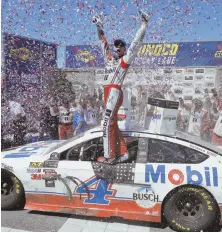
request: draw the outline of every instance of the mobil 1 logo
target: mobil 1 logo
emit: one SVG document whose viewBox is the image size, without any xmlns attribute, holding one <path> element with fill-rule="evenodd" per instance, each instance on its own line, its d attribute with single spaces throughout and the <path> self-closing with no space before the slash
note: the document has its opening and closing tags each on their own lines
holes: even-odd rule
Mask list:
<svg viewBox="0 0 222 233">
<path fill-rule="evenodd" d="M 105 114 L 103 125 L 103 137 L 107 137 L 107 132 L 108 122 L 110 118 L 112 111 L 108 109 L 106 109 Z"/>
</svg>

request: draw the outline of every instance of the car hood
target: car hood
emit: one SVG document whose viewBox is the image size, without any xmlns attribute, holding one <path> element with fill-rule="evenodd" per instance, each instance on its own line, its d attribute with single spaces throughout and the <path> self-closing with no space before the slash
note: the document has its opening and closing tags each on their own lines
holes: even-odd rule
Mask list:
<svg viewBox="0 0 222 233">
<path fill-rule="evenodd" d="M 40 157 L 48 153 L 53 150 L 53 148 L 59 147 L 57 146 L 63 142 L 63 141 L 56 140 L 52 140 L 50 141 L 45 141 L 27 144 L 19 147 L 13 148 L 11 149 L 13 150 L 2 151 L 1 154 L 1 159 L 5 162 L 12 159 L 17 161 L 19 159 L 28 159 L 34 157 Z"/>
</svg>

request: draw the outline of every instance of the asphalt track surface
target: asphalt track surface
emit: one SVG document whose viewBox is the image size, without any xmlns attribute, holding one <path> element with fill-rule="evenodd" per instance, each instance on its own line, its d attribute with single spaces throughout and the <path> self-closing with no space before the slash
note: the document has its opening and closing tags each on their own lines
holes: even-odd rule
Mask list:
<svg viewBox="0 0 222 233">
<path fill-rule="evenodd" d="M 104 218 L 87 217 L 74 215 L 41 212 L 26 210 L 22 210 L 18 211 L 1 211 L 1 221 L 2 231 L 9 231 L 5 228 L 24 230 L 25 231 L 38 231 L 42 232 L 47 231 L 53 232 L 64 231 L 70 231 L 77 232 L 84 231 L 82 232 L 97 231 L 121 231 L 128 232 L 133 231 L 150 232 L 148 231 L 156 232 L 163 231 L 172 232 L 169 228 L 163 225 L 146 222 L 132 221 L 115 218 L 108 219 Z"/>
</svg>

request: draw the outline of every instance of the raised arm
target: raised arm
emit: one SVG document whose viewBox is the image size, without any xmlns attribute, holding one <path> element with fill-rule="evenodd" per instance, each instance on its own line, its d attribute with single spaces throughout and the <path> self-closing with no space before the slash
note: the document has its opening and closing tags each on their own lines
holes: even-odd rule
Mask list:
<svg viewBox="0 0 222 233">
<path fill-rule="evenodd" d="M 112 58 L 112 53 L 109 47 L 107 39 L 104 32 L 103 27 L 101 20 L 99 16 L 94 16 L 93 19 L 93 23 L 95 23 L 97 27 L 98 35 L 98 37 L 100 41 L 102 49 L 103 56 L 104 56 L 106 64 L 109 60 L 113 59 Z"/>
<path fill-rule="evenodd" d="M 133 60 L 139 49 L 143 42 L 145 35 L 146 31 L 146 27 L 150 17 L 151 16 L 142 11 L 139 11 L 142 17 L 142 24 L 140 28 L 138 29 L 135 37 L 131 43 L 130 47 L 128 48 L 127 53 L 123 58 L 123 61 L 128 64 L 132 64 L 131 63 Z"/>
</svg>

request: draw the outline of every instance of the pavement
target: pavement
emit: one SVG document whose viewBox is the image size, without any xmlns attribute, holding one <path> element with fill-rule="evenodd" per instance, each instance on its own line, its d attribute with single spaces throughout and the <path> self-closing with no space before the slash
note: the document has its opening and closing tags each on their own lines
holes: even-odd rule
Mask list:
<svg viewBox="0 0 222 233">
<path fill-rule="evenodd" d="M 133 221 L 125 220 L 116 218 L 106 219 L 108 218 L 85 217 L 81 216 L 64 214 L 52 213 L 41 212 L 26 210 L 22 210 L 18 211 L 1 211 L 1 231 L 4 232 L 49 232 L 112 232 L 171 232 L 173 231 L 161 224 L 145 222 Z"/>
</svg>

